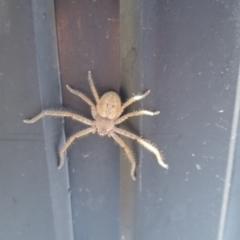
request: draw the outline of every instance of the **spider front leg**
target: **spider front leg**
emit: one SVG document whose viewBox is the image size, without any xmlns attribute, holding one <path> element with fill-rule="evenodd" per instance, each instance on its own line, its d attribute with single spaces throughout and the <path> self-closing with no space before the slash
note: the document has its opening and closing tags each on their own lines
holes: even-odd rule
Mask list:
<svg viewBox="0 0 240 240">
<path fill-rule="evenodd" d="M 94 119 L 98 118 L 97 117 L 97 112 L 96 107 L 92 101 L 90 99 L 80 92 L 72 88 L 68 85 L 66 85 L 67 89 L 73 94 L 79 97 L 83 100 L 89 105 L 90 105 L 91 109 L 91 112 Z"/>
<path fill-rule="evenodd" d="M 100 100 L 99 97 L 99 96 L 96 89 L 92 78 L 91 71 L 88 71 L 88 79 L 90 86 L 92 92 L 96 102 L 98 104 Z"/>
<path fill-rule="evenodd" d="M 92 121 L 88 119 L 77 114 L 72 113 L 67 111 L 61 111 L 49 110 L 45 110 L 31 119 L 24 120 L 25 123 L 33 123 L 37 121 L 45 116 L 65 117 L 69 117 L 79 122 L 81 122 L 87 125 L 92 125 Z"/>
<path fill-rule="evenodd" d="M 97 130 L 95 128 L 91 127 L 92 128 L 88 128 L 84 130 L 78 132 L 70 137 L 66 142 L 61 148 L 59 154 L 60 160 L 58 168 L 59 169 L 63 166 L 64 162 L 64 154 L 67 149 L 73 142 L 76 138 L 79 138 L 89 134 L 89 133 L 93 133 Z"/>
<path fill-rule="evenodd" d="M 113 131 L 124 136 L 132 139 L 135 140 L 145 147 L 145 148 L 151 152 L 155 155 L 157 159 L 159 164 L 163 167 L 167 169 L 168 169 L 168 165 L 164 163 L 163 158 L 160 153 L 156 146 L 155 146 L 151 143 L 148 141 L 141 138 L 141 137 L 127 131 L 119 128 L 114 128 L 114 130 Z"/>
<path fill-rule="evenodd" d="M 93 102 L 87 97 L 82 93 L 72 88 L 68 85 L 66 85 L 67 89 L 73 94 L 79 97 L 89 105 L 93 108 L 95 108 L 95 106 Z"/>
<path fill-rule="evenodd" d="M 136 162 L 132 153 L 128 146 L 124 143 L 125 142 L 114 133 L 113 132 L 109 135 L 125 150 L 125 151 L 132 165 L 131 170 L 131 176 L 133 180 L 136 180 L 135 176 Z"/>
<path fill-rule="evenodd" d="M 148 115 L 152 116 L 156 115 L 160 113 L 160 111 L 156 111 L 154 112 L 146 110 L 141 110 L 137 111 L 126 114 L 119 118 L 115 121 L 115 125 L 119 124 L 124 121 L 131 117 L 142 115 Z"/>
<path fill-rule="evenodd" d="M 142 99 L 146 97 L 150 92 L 150 90 L 147 91 L 143 94 L 133 96 L 133 97 L 128 100 L 122 105 L 121 110 L 120 112 L 122 113 L 126 107 L 127 107 L 133 103 Z"/>
</svg>

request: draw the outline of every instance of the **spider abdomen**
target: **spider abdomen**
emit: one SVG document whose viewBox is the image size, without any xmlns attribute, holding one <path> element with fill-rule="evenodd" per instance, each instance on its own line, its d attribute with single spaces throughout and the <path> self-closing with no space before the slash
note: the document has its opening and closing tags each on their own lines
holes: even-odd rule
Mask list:
<svg viewBox="0 0 240 240">
<path fill-rule="evenodd" d="M 98 114 L 103 118 L 106 118 L 112 120 L 117 118 L 119 114 L 121 107 L 121 101 L 117 93 L 111 91 L 104 94 L 100 99 L 100 101 L 97 107 Z"/>
</svg>

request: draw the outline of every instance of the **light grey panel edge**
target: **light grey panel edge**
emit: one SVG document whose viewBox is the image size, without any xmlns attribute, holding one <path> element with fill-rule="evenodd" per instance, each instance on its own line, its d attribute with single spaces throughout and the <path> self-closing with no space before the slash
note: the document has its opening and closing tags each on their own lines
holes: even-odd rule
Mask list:
<svg viewBox="0 0 240 240">
<path fill-rule="evenodd" d="M 38 77 L 42 106 L 43 109 L 53 108 L 61 108 L 62 104 L 62 100 L 59 65 L 57 43 L 55 19 L 54 2 L 53 0 L 32 0 L 32 6 L 34 23 L 36 55 L 37 57 Z M 62 119 L 46 118 L 43 120 L 45 143 L 47 161 L 49 173 L 49 181 L 51 193 L 52 205 L 54 219 L 55 237 L 56 240 L 73 240 L 73 231 L 70 192 L 68 170 L 67 160 L 61 170 L 57 169 L 58 161 L 58 156 L 57 152 L 59 147 L 65 139 L 64 128 L 64 123 Z"/>
</svg>

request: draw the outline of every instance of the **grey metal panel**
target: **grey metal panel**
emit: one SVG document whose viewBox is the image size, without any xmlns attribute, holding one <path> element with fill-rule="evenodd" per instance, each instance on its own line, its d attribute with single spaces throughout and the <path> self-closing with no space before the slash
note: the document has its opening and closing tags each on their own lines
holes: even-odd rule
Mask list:
<svg viewBox="0 0 240 240">
<path fill-rule="evenodd" d="M 61 75 L 60 84 L 57 58 L 53 6 L 51 1 L 24 1 L 18 5 L 13 1 L 0 1 L 0 172 L 0 239 L 69 239 L 73 238 L 72 227 L 75 239 L 165 239 L 230 240 L 239 239 L 239 200 L 239 141 L 238 137 L 239 99 L 238 73 L 239 69 L 239 6 L 238 2 L 210 1 L 194 1 L 134 0 L 120 1 L 72 1 L 56 0 L 55 4 Z M 56 170 L 58 159 L 57 151 L 64 139 L 63 123 L 61 119 L 48 118 L 33 125 L 24 125 L 22 120 L 35 114 L 43 108 L 62 108 L 61 90 L 63 94 L 63 106 L 90 118 L 89 107 L 65 88 L 66 83 L 91 97 L 87 79 L 87 70 L 92 70 L 93 77 L 100 94 L 112 89 L 120 93 L 124 100 L 133 94 L 150 89 L 151 93 L 146 99 L 133 105 L 128 111 L 140 108 L 160 110 L 162 114 L 152 117 L 134 118 L 121 126 L 154 142 L 164 154 L 169 170 L 162 169 L 157 163 L 153 155 L 132 141 L 126 140 L 127 144 L 132 148 L 138 161 L 137 181 L 133 182 L 130 177 L 130 165 L 124 153 L 109 139 L 93 135 L 77 140 L 68 152 L 70 187 L 68 181 L 68 168 L 67 161 L 61 171 Z M 86 127 L 66 119 L 65 129 L 67 137 Z M 73 226 L 71 222 L 71 205 L 73 214 Z"/>
<path fill-rule="evenodd" d="M 155 142 L 164 153 L 166 161 L 170 167 L 167 172 L 157 167 L 152 156 L 144 151 L 139 159 L 141 175 L 137 189 L 136 206 L 133 211 L 135 222 L 132 239 L 210 239 L 221 239 L 221 226 L 219 226 L 220 219 L 225 217 L 221 212 L 223 204 L 222 199 L 225 187 L 229 182 L 225 182 L 225 174 L 227 166 L 232 160 L 229 156 L 229 147 L 232 134 L 232 120 L 235 97 L 238 73 L 239 51 L 236 51 L 239 36 L 237 27 L 238 21 L 236 15 L 239 9 L 239 4 L 234 2 L 230 3 L 211 1 L 186 1 L 182 2 L 158 1 L 142 1 L 140 5 L 141 38 L 141 46 L 135 51 L 140 58 L 141 84 L 143 89 L 152 89 L 152 98 L 146 99 L 146 105 L 159 109 L 161 113 L 159 117 L 152 119 L 144 118 L 139 125 L 144 130 L 144 137 L 149 138 Z M 232 239 L 240 238 L 236 235 Z"/>
<path fill-rule="evenodd" d="M 240 85 L 238 79 L 238 83 L 236 89 L 236 99 L 234 112 L 232 124 L 232 135 L 231 142 L 229 150 L 229 159 L 232 161 L 229 161 L 228 166 L 226 172 L 225 187 L 224 192 L 222 212 L 222 217 L 220 223 L 221 230 L 219 235 L 219 239 L 238 239 L 240 235 L 239 225 L 240 219 L 239 191 L 240 187 L 240 178 L 239 173 L 240 175 L 239 163 L 240 165 L 239 156 L 239 122 L 240 100 L 239 102 L 240 94 Z"/>
<path fill-rule="evenodd" d="M 36 112 L 36 107 L 28 102 L 35 103 L 40 101 L 38 93 L 37 75 L 33 34 L 32 12 L 30 5 L 30 1 L 25 1 L 21 6 L 16 5 L 16 1 L 1 1 L 1 24 L 0 43 L 1 47 L 0 54 L 0 62 L 1 82 L 0 91 L 1 113 L 0 120 L 1 124 L 0 165 L 0 189 L 1 194 L 0 215 L 0 238 L 4 240 L 27 239 L 54 239 L 53 219 L 48 176 L 47 165 L 45 161 L 44 144 L 42 129 L 40 125 L 30 128 L 22 123 L 23 119 L 30 113 Z"/>
<path fill-rule="evenodd" d="M 41 99 L 41 106 L 43 110 L 48 109 L 62 109 L 62 99 L 60 79 L 58 55 L 56 31 L 54 5 L 53 1 L 45 0 L 40 1 L 36 0 L 32 0 L 32 5 L 34 25 L 34 32 L 37 63 L 39 88 Z M 56 240 L 73 239 L 73 234 L 72 217 L 70 197 L 70 187 L 69 182 L 68 167 L 67 163 L 58 171 L 59 158 L 58 151 L 60 147 L 65 139 L 63 120 L 60 118 L 56 119 L 47 117 L 43 119 L 43 126 L 46 154 L 46 160 L 48 165 L 50 192 L 53 216 L 54 220 L 53 225 Z"/>
<path fill-rule="evenodd" d="M 71 239 L 72 224 L 70 214 L 68 176 L 66 168 L 60 172 L 57 168 L 57 144 L 62 134 L 62 127 L 61 120 L 45 120 L 44 129 L 41 121 L 33 125 L 24 124 L 23 119 L 31 116 L 41 110 L 41 107 L 60 107 L 61 103 L 58 76 L 58 65 L 56 47 L 53 1 L 21 1 L 17 5 L 15 1 L 0 1 L 0 8 L 1 13 L 0 20 L 0 64 L 1 80 L 0 92 L 1 112 L 0 121 L 1 125 L 0 137 L 1 141 L 0 148 L 0 192 L 1 196 L 0 211 L 0 238 L 4 240 L 26 239 Z"/>
</svg>

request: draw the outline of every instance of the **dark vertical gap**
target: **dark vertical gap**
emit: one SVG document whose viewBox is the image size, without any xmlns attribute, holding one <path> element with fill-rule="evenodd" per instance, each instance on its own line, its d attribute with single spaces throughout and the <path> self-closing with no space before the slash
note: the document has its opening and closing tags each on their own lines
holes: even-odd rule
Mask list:
<svg viewBox="0 0 240 240">
<path fill-rule="evenodd" d="M 112 90 L 119 92 L 120 82 L 119 45 L 119 1 L 114 0 L 92 1 L 81 1 L 55 0 L 58 41 L 63 95 L 63 107 L 80 114 L 92 120 L 90 108 L 86 103 L 66 90 L 66 84 L 86 94 L 89 98 L 93 99 L 87 79 L 87 72 L 91 69 L 94 82 L 100 96 L 107 91 Z M 76 140 L 72 146 L 68 149 L 69 172 L 71 189 L 71 200 L 73 212 L 74 233 L 75 239 L 87 239 L 91 240 L 100 239 L 118 239 L 119 233 L 119 180 L 120 176 L 119 165 L 119 147 L 115 144 L 113 140 L 107 137 L 100 137 L 96 134 L 91 134 L 83 138 Z M 67 119 L 65 127 L 67 137 L 87 127 L 87 126 Z"/>
<path fill-rule="evenodd" d="M 129 98 L 136 94 L 143 91 L 141 83 L 142 74 L 140 58 L 141 59 L 141 0 L 125 0 L 120 2 L 120 55 L 122 90 L 125 98 Z M 142 154 L 140 149 L 136 142 L 125 138 L 123 139 L 132 150 L 137 162 L 136 176 L 137 180 L 133 181 L 130 175 L 131 166 L 129 161 L 126 156 L 125 152 L 121 149 L 121 159 L 120 163 L 121 173 L 121 182 L 120 203 L 121 210 L 120 235 L 120 239 L 124 239 L 131 240 L 136 239 L 136 218 L 135 214 L 137 208 L 136 204 L 137 202 L 136 197 L 137 189 L 141 189 L 141 156 Z M 130 119 L 122 126 L 127 130 L 140 135 L 139 130 L 141 127 L 141 118 L 136 118 Z M 126 110 L 131 111 L 138 109 L 142 102 L 136 102 Z"/>
</svg>

